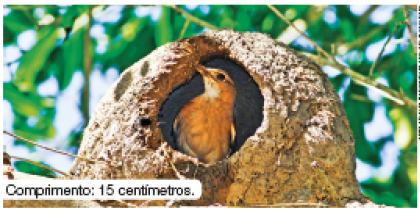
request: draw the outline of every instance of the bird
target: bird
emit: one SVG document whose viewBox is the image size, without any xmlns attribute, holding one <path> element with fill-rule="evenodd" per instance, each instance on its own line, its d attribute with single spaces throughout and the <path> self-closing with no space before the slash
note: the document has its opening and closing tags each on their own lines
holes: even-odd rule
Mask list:
<svg viewBox="0 0 420 209">
<path fill-rule="evenodd" d="M 186 103 L 181 109 L 175 119 L 173 125 L 173 131 L 176 141 L 176 149 L 183 153 L 196 158 L 200 161 L 209 164 L 226 159 L 234 148 L 236 134 L 234 118 L 234 109 L 236 98 L 236 89 L 235 84 L 231 77 L 223 70 L 215 68 L 209 68 L 199 65 L 196 69 L 202 75 L 204 86 L 204 92 Z"/>
</svg>

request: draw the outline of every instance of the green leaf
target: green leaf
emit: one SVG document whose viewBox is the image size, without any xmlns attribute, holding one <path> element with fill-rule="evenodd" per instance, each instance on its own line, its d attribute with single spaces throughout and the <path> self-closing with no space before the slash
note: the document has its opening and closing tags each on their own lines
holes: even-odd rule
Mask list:
<svg viewBox="0 0 420 209">
<path fill-rule="evenodd" d="M 234 14 L 233 7 L 229 5 L 221 5 L 221 10 L 220 8 L 218 16 L 219 21 L 224 22 L 222 21 L 229 19 L 227 20 L 232 20 L 234 18 Z"/>
<path fill-rule="evenodd" d="M 364 194 L 365 195 L 369 197 L 377 204 L 384 204 L 390 206 L 395 206 L 399 208 L 406 207 L 415 207 L 415 205 L 410 205 L 410 204 L 407 199 L 406 199 L 400 195 L 402 191 L 395 191 L 395 189 L 400 189 L 397 187 L 392 186 L 394 185 L 384 184 L 381 182 L 369 180 L 368 182 L 361 183 L 361 187 Z"/>
<path fill-rule="evenodd" d="M 330 80 L 334 87 L 337 92 L 338 92 L 342 85 L 345 78 L 349 77 L 348 76 L 344 74 L 340 74 L 333 78 L 330 78 Z"/>
<path fill-rule="evenodd" d="M 89 5 L 73 5 L 68 8 L 67 9 L 65 13 L 63 14 L 61 22 L 61 26 L 65 27 L 69 27 L 73 26 L 75 19 L 81 15 L 89 9 Z"/>
<path fill-rule="evenodd" d="M 55 109 L 51 108 L 47 108 L 49 109 L 46 109 L 46 114 L 39 117 L 38 121 L 35 125 L 34 127 L 34 131 L 35 133 L 39 133 L 43 139 L 50 139 L 54 137 L 56 133 L 55 127 L 53 126 L 53 122 L 55 115 Z"/>
<path fill-rule="evenodd" d="M 36 120 L 36 124 L 29 124 L 29 118 L 18 115 L 16 115 L 13 124 L 13 128 L 15 133 L 20 136 L 31 141 L 35 141 L 39 139 L 51 139 L 55 136 L 56 132 L 53 122 L 55 114 L 55 109 L 51 108 L 47 108 L 41 111 L 42 115 L 34 116 L 30 119 Z M 15 140 L 14 143 L 16 145 L 23 145 L 27 147 L 33 151 L 35 147 L 31 144 L 19 140 Z"/>
<path fill-rule="evenodd" d="M 65 63 L 66 63 L 66 59 L 64 55 L 63 50 L 62 48 L 58 48 L 52 57 L 48 66 L 46 70 L 52 72 L 55 76 L 58 82 L 59 88 L 60 91 L 64 90 L 70 83 L 71 82 L 74 71 L 69 70 Z"/>
<path fill-rule="evenodd" d="M 272 30 L 275 20 L 275 18 L 273 14 L 268 14 L 264 19 L 262 23 L 262 27 L 261 28 L 262 32 L 268 32 Z"/>
<path fill-rule="evenodd" d="M 71 132 L 67 140 L 68 144 L 68 146 L 73 147 L 79 147 L 83 138 L 83 128 L 80 128 L 84 126 L 80 125 L 79 126 Z"/>
<path fill-rule="evenodd" d="M 60 91 L 64 89 L 68 86 L 71 81 L 74 72 L 78 69 L 82 69 L 83 60 L 84 56 L 83 49 L 83 34 L 86 29 L 85 28 L 81 28 L 75 32 L 63 43 L 61 47 L 62 51 L 62 58 L 64 63 L 59 70 L 58 68 L 55 74 L 59 82 L 59 87 Z M 56 58 L 60 59 L 59 57 Z"/>
<path fill-rule="evenodd" d="M 236 17 L 236 25 L 235 29 L 239 31 L 249 31 L 251 28 L 251 16 L 244 10 L 240 10 L 242 11 L 239 11 Z"/>
<path fill-rule="evenodd" d="M 110 60 L 103 64 L 106 70 L 110 65 L 117 65 L 121 71 L 125 69 L 133 64 L 143 57 L 149 54 L 152 50 L 156 48 L 155 42 L 153 40 L 155 31 L 153 27 L 145 27 L 136 37 L 125 49 L 122 53 L 118 54 L 118 57 L 115 58 L 115 60 Z M 140 48 L 137 46 L 141 46 Z"/>
<path fill-rule="evenodd" d="M 42 138 L 44 136 L 42 136 L 33 129 L 33 127 L 30 127 L 27 123 L 27 118 L 18 120 L 17 121 L 16 117 L 13 126 L 13 127 L 15 134 L 33 142 L 34 142 L 38 139 Z M 23 141 L 17 140 L 15 140 L 14 143 L 15 146 L 23 146 L 27 147 L 30 151 L 35 151 L 35 145 Z"/>
<path fill-rule="evenodd" d="M 47 177 L 51 178 L 55 178 L 56 176 L 53 171 L 41 167 L 24 161 L 16 161 L 15 164 L 15 166 L 19 172 L 21 172 L 34 175 L 38 175 Z M 40 162 L 37 163 L 48 166 L 47 164 Z"/>
<path fill-rule="evenodd" d="M 55 48 L 51 54 L 48 60 L 38 75 L 36 79 L 36 84 L 38 85 L 42 82 L 50 78 L 51 74 L 55 74 L 58 69 L 60 69 L 64 66 L 62 57 L 62 52 L 61 48 Z"/>
<path fill-rule="evenodd" d="M 162 11 L 161 16 L 155 27 L 155 38 L 156 46 L 160 46 L 167 43 L 172 41 L 173 39 L 173 33 L 172 28 L 171 17 L 170 12 L 171 14 L 171 9 L 172 8 L 160 6 L 162 7 Z"/>
<path fill-rule="evenodd" d="M 20 64 L 17 70 L 17 72 L 12 82 L 17 86 L 19 90 L 25 92 L 29 91 L 34 90 L 35 86 L 34 87 L 36 77 L 39 72 L 42 68 L 47 60 L 50 54 L 54 49 L 56 45 L 58 38 L 58 30 L 53 26 L 47 26 L 41 30 L 48 30 L 48 36 L 36 43 L 36 44 L 31 50 L 27 52 L 22 56 L 20 60 Z"/>
<path fill-rule="evenodd" d="M 341 19 L 339 23 L 339 27 L 341 32 L 342 37 L 343 37 L 345 42 L 350 42 L 356 38 L 355 35 L 353 26 L 352 22 L 347 19 Z"/>
<path fill-rule="evenodd" d="M 232 19 L 225 18 L 227 19 L 223 19 L 221 22 L 219 27 L 222 28 L 234 28 L 235 24 Z"/>
<path fill-rule="evenodd" d="M 11 83 L 3 83 L 3 88 L 4 98 L 8 100 L 12 105 L 13 109 L 14 112 L 20 115 L 28 117 L 31 116 L 36 116 L 43 107 L 41 103 L 41 99 L 42 98 L 37 95 L 30 93 L 25 94 L 20 91 Z"/>
<path fill-rule="evenodd" d="M 12 10 L 7 16 L 3 16 L 3 26 L 15 34 L 19 34 L 23 31 L 30 29 L 35 29 L 35 26 L 31 19 L 27 16 L 26 12 L 19 10 L 12 9 Z"/>
<path fill-rule="evenodd" d="M 110 40 L 109 46 L 106 52 L 101 56 L 99 56 L 101 60 L 105 61 L 108 60 L 114 59 L 118 56 L 125 51 L 126 47 L 132 44 L 133 40 L 140 35 L 140 31 L 146 26 L 148 21 L 149 21 L 149 18 L 139 18 L 135 16 L 132 16 L 121 28 L 121 37 L 114 41 Z M 141 48 L 138 49 L 141 50 Z"/>
<path fill-rule="evenodd" d="M 15 40 L 15 36 L 17 36 L 17 34 L 15 34 L 10 30 L 3 24 L 3 46 L 6 45 L 10 44 L 11 43 Z"/>
</svg>

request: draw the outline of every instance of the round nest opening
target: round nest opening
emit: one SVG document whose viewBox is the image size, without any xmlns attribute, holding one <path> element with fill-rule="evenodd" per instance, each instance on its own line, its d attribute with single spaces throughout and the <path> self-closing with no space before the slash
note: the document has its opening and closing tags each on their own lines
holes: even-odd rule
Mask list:
<svg viewBox="0 0 420 209">
<path fill-rule="evenodd" d="M 236 86 L 237 95 L 234 110 L 234 116 L 236 135 L 233 148 L 231 155 L 238 151 L 245 142 L 250 136 L 254 135 L 257 129 L 261 125 L 263 117 L 263 98 L 258 86 L 254 80 L 244 68 L 228 58 L 220 55 L 215 55 L 200 63 L 205 67 L 221 69 L 228 73 L 234 82 Z M 176 149 L 175 136 L 173 130 L 173 124 L 176 117 L 181 109 L 187 102 L 203 93 L 204 91 L 204 85 L 202 76 L 198 73 L 196 73 L 191 80 L 185 83 L 174 90 L 163 104 L 158 115 L 158 121 L 163 137 L 172 148 Z"/>
</svg>

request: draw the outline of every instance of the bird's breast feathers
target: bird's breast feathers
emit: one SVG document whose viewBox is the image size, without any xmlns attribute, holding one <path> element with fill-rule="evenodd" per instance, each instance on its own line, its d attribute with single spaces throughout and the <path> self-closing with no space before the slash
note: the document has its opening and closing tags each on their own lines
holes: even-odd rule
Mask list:
<svg viewBox="0 0 420 209">
<path fill-rule="evenodd" d="M 230 142 L 235 136 L 235 131 L 233 123 L 233 113 L 228 113 L 223 105 L 213 105 L 200 100 L 200 98 L 195 98 L 185 105 L 178 115 L 174 124 L 174 129 L 180 137 L 189 141 L 193 138 L 197 137 L 200 138 L 200 143 L 221 142 L 219 143 Z"/>
<path fill-rule="evenodd" d="M 204 80 L 205 84 L 205 91 L 203 95 L 209 98 L 216 98 L 220 96 L 220 90 L 217 84 L 213 83 L 210 79 L 205 78 Z"/>
</svg>

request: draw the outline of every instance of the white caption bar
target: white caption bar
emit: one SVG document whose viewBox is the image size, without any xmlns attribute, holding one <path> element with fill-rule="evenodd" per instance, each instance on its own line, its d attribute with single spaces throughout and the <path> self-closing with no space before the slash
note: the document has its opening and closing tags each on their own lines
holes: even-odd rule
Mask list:
<svg viewBox="0 0 420 209">
<path fill-rule="evenodd" d="M 3 181 L 2 195 L 3 199 L 48 200 L 58 199 L 65 200 L 75 199 L 79 200 L 98 199 L 136 199 L 145 200 L 149 199 L 160 200 L 169 200 L 173 199 L 180 200 L 194 200 L 199 199 L 202 193 L 202 186 L 199 180 L 59 180 L 45 181 L 41 180 L 37 181 L 25 180 L 11 180 L 9 181 Z"/>
</svg>

